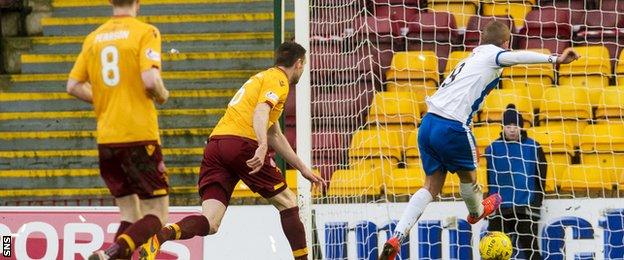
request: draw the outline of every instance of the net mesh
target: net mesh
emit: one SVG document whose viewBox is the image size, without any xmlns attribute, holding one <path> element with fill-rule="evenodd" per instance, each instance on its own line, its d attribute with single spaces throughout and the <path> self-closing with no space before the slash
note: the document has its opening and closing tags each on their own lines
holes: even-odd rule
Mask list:
<svg viewBox="0 0 624 260">
<path fill-rule="evenodd" d="M 537 195 L 542 188 L 546 198 L 556 199 L 603 198 L 619 198 L 624 168 L 624 89 L 621 85 L 624 69 L 621 59 L 623 20 L 621 15 L 624 1 L 509 1 L 397 0 L 311 0 L 310 4 L 312 104 L 313 164 L 329 182 L 329 189 L 314 195 L 314 204 L 341 205 L 345 203 L 361 203 L 367 211 L 375 208 L 388 214 L 393 211 L 392 202 L 404 202 L 423 185 L 425 175 L 421 167 L 417 142 L 418 127 L 426 110 L 425 97 L 433 94 L 446 77 L 452 76 L 454 68 L 480 44 L 480 32 L 491 20 L 499 21 L 510 27 L 512 33 L 511 48 L 561 54 L 565 48 L 572 47 L 581 55 L 580 59 L 568 65 L 554 66 L 548 64 L 520 65 L 503 69 L 499 84 L 484 101 L 482 108 L 474 117 L 472 127 L 479 156 L 477 179 L 485 190 L 507 188 L 532 191 Z M 487 171 L 486 148 L 501 136 L 502 126 L 501 121 L 508 104 L 514 104 L 524 120 L 524 129 L 528 136 L 540 144 L 546 157 L 547 171 L 535 180 L 537 188 L 523 182 L 508 186 L 496 184 L 503 174 L 512 175 L 523 173 L 498 171 L 493 166 Z M 350 249 L 330 243 L 327 236 L 335 238 L 338 227 L 316 227 L 325 237 L 323 251 L 326 257 L 341 255 L 340 250 L 351 253 L 350 257 L 376 254 L 377 247 Z M 438 201 L 460 201 L 458 176 L 449 173 Z M 338 208 L 318 218 L 357 217 L 363 211 Z M 492 160 L 520 160 L 527 165 L 538 162 L 537 158 L 511 157 L 489 154 Z M 363 227 L 348 223 L 346 236 L 358 236 Z M 381 243 L 385 229 L 379 226 Z"/>
</svg>

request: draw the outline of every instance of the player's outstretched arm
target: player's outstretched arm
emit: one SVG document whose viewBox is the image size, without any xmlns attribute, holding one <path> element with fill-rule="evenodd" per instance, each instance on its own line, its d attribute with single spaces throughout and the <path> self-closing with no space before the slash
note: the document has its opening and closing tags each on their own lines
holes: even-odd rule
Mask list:
<svg viewBox="0 0 624 260">
<path fill-rule="evenodd" d="M 554 64 L 566 64 L 578 59 L 579 55 L 571 48 L 567 48 L 561 55 L 548 55 L 531 51 L 510 51 L 500 52 L 496 57 L 496 62 L 498 66 L 511 66 L 521 64 L 553 63 Z"/>
<path fill-rule="evenodd" d="M 94 102 L 93 101 L 92 88 L 90 84 L 87 82 L 80 82 L 74 79 L 70 78 L 67 83 L 66 88 L 68 94 L 73 96 L 81 100 L 90 103 Z"/>
<path fill-rule="evenodd" d="M 157 68 L 153 68 L 146 71 L 142 72 L 141 76 L 145 87 L 148 93 L 157 103 L 162 105 L 168 100 L 169 96 L 169 91 L 165 88 L 164 83 L 161 77 L 160 72 Z"/>
<path fill-rule="evenodd" d="M 253 127 L 258 145 L 254 157 L 250 159 L 245 163 L 253 170 L 249 174 L 255 174 L 261 169 L 264 164 L 266 154 L 268 149 L 267 136 L 267 128 L 271 106 L 266 103 L 260 103 L 256 105 L 252 121 Z"/>
<path fill-rule="evenodd" d="M 268 142 L 271 147 L 279 154 L 285 159 L 285 161 L 300 171 L 302 175 L 317 187 L 321 187 L 324 183 L 322 177 L 315 175 L 311 169 L 305 165 L 305 164 L 297 155 L 289 144 L 287 139 L 281 130 L 279 122 L 277 122 L 268 130 Z"/>
</svg>

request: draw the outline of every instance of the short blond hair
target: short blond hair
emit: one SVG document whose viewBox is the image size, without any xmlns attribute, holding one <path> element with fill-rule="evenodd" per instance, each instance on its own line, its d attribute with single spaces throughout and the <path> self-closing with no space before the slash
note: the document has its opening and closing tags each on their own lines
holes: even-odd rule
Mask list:
<svg viewBox="0 0 624 260">
<path fill-rule="evenodd" d="M 492 44 L 500 47 L 506 42 L 510 40 L 511 35 L 510 30 L 508 26 L 498 21 L 491 21 L 485 28 L 482 32 L 481 37 L 481 44 Z"/>
</svg>

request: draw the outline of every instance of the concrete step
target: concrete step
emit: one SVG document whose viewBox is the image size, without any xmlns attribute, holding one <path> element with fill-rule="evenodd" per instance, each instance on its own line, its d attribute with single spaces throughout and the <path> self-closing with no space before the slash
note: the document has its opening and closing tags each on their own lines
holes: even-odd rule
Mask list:
<svg viewBox="0 0 624 260">
<path fill-rule="evenodd" d="M 98 174 L 98 176 L 63 177 L 33 178 L 24 179 L 22 178 L 2 178 L 2 182 L 0 182 L 0 190 L 9 189 L 50 189 L 62 187 L 64 189 L 77 189 L 89 187 L 106 187 L 102 178 Z M 183 175 L 177 174 L 175 175 L 169 175 L 170 184 L 174 184 L 177 186 L 192 186 L 197 184 L 197 174 L 189 174 Z"/>
<path fill-rule="evenodd" d="M 195 80 L 204 80 L 227 79 L 247 79 L 254 74 L 261 71 L 259 70 L 215 70 L 213 71 L 164 71 L 162 75 L 164 80 L 184 80 L 188 81 Z M 61 82 L 66 82 L 68 77 L 68 73 L 58 73 L 54 74 L 14 74 L 3 80 L 3 81 L 7 81 L 14 83 Z"/>
<path fill-rule="evenodd" d="M 173 92 L 180 91 L 195 91 L 228 90 L 241 88 L 242 84 L 249 78 L 237 78 L 221 79 L 216 78 L 212 79 L 198 79 L 194 80 L 178 79 L 165 79 L 164 82 L 167 89 Z M 5 93 L 38 93 L 61 92 L 66 91 L 66 81 L 35 81 L 11 82 L 7 79 L 5 84 L 0 79 L 0 86 L 2 86 Z"/>
<path fill-rule="evenodd" d="M 236 51 L 234 52 L 217 52 L 195 53 L 163 54 L 163 71 L 186 71 L 209 70 L 231 70 L 254 69 L 260 70 L 273 64 L 273 51 Z M 69 73 L 75 62 L 77 55 L 73 54 L 23 54 L 21 57 L 22 73 Z"/>
<path fill-rule="evenodd" d="M 163 52 L 170 52 L 173 48 L 183 54 L 188 53 L 194 53 L 224 51 L 269 51 L 273 49 L 273 32 L 235 32 L 233 33 L 215 33 L 193 34 L 166 34 L 162 35 L 162 46 Z M 76 54 L 80 52 L 85 36 L 58 36 L 56 37 L 35 37 L 31 38 L 32 50 L 28 53 L 33 54 Z M 291 35 L 287 35 L 287 39 Z"/>
<path fill-rule="evenodd" d="M 37 201 L 37 199 L 47 200 L 51 198 L 68 199 L 73 199 L 70 197 L 101 197 L 110 198 L 110 193 L 108 189 L 103 187 L 92 187 L 90 188 L 81 188 L 65 189 L 61 188 L 41 189 L 0 189 L 0 198 L 6 199 L 13 198 L 18 198 L 22 201 Z M 177 186 L 171 187 L 170 194 L 174 195 L 181 194 L 197 194 L 197 188 L 195 184 L 194 186 Z"/>
<path fill-rule="evenodd" d="M 217 13 L 230 12 L 238 10 L 244 10 L 256 12 L 268 12 L 273 10 L 273 1 L 269 0 L 208 0 L 194 0 L 190 1 L 141 1 L 140 15 L 185 14 Z M 53 17 L 59 17 L 92 16 L 111 16 L 112 12 L 110 4 L 105 1 L 91 0 L 87 2 L 71 1 L 55 1 L 52 3 L 54 8 Z"/>
<path fill-rule="evenodd" d="M 138 18 L 154 25 L 164 34 L 214 33 L 219 32 L 265 32 L 273 30 L 273 12 L 250 12 L 248 13 L 229 13 L 207 14 L 183 15 L 166 15 L 144 16 Z M 109 19 L 109 17 L 50 17 L 41 19 L 44 35 L 49 36 L 66 36 L 87 35 Z M 294 26 L 294 12 L 288 12 L 284 14 L 286 21 L 285 26 L 286 31 L 291 31 Z"/>
<path fill-rule="evenodd" d="M 0 132 L 0 151 L 23 150 L 36 150 L 45 147 L 45 149 L 62 150 L 77 149 L 81 150 L 86 149 L 96 149 L 95 131 L 21 131 L 19 132 Z M 203 145 L 212 131 L 212 128 L 188 128 L 184 129 L 165 129 L 161 130 L 161 140 L 164 147 L 173 148 L 182 148 Z"/>
<path fill-rule="evenodd" d="M 12 119 L 0 119 L 0 131 L 89 131 L 96 130 L 96 123 L 94 118 L 88 117 L 72 117 L 58 118 L 53 114 L 30 113 L 36 115 L 33 117 L 27 117 L 23 118 L 17 117 L 12 117 Z M 170 128 L 210 128 L 215 126 L 223 115 L 221 114 L 213 114 L 209 115 L 159 115 L 159 125 L 161 129 Z M 0 114 L 0 117 L 4 117 L 4 114 Z"/>
<path fill-rule="evenodd" d="M 82 150 L 70 149 L 72 150 L 33 150 L 11 151 L 0 151 L 0 169 L 43 169 L 66 168 L 96 168 L 98 154 L 97 149 Z M 197 166 L 202 160 L 204 144 L 198 144 L 198 146 L 181 148 L 163 148 L 163 153 L 165 158 L 165 162 L 171 162 L 175 166 Z"/>
<path fill-rule="evenodd" d="M 31 93 L 0 93 L 0 113 L 28 112 L 47 111 L 75 111 L 77 110 L 88 111 L 92 110 L 92 105 L 81 101 L 65 93 L 60 92 L 38 93 Z M 226 107 L 231 98 L 237 90 L 178 90 L 172 91 L 171 97 L 166 104 L 157 106 L 158 109 L 221 109 Z"/>
</svg>

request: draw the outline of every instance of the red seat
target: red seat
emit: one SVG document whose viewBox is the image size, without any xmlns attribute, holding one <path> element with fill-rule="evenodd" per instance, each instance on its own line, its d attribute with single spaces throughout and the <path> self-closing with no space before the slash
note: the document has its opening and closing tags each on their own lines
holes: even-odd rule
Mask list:
<svg viewBox="0 0 624 260">
<path fill-rule="evenodd" d="M 481 33 L 490 22 L 494 21 L 498 21 L 503 23 L 509 27 L 513 34 L 515 26 L 511 17 L 499 16 L 488 17 L 476 15 L 470 18 L 467 25 L 464 39 L 464 43 L 466 50 L 471 50 L 476 47 L 480 44 L 481 37 Z"/>
<path fill-rule="evenodd" d="M 312 155 L 313 167 L 319 170 L 322 176 L 327 180 L 331 179 L 331 174 L 342 165 L 346 165 L 347 161 L 347 157 L 346 157 L 350 139 L 350 134 L 332 129 L 332 131 L 321 131 L 312 133 Z"/>
<path fill-rule="evenodd" d="M 520 32 L 519 48 L 546 48 L 553 52 L 560 53 L 566 48 L 570 46 L 570 41 L 572 34 L 572 27 L 570 23 L 570 11 L 565 9 L 559 9 L 552 7 L 547 7 L 545 8 L 537 9 L 530 12 L 526 17 L 525 27 L 522 28 Z"/>
<path fill-rule="evenodd" d="M 605 12 L 597 10 L 591 10 L 593 11 L 588 11 L 586 24 L 582 26 L 575 39 L 575 41 L 585 45 L 601 45 L 607 47 L 612 61 L 612 67 L 615 67 L 615 62 L 621 50 L 620 45 L 624 42 L 624 38 L 618 42 L 618 38 L 622 38 L 622 36 L 618 37 L 619 32 L 618 27 L 622 29 L 624 20 L 622 15 L 614 12 Z"/>
<path fill-rule="evenodd" d="M 379 56 L 376 50 L 365 46 L 348 53 L 310 53 L 311 75 L 311 80 L 313 85 L 324 86 L 329 86 L 339 84 L 347 84 L 352 83 L 357 80 L 362 80 L 369 81 L 380 80 L 379 76 L 381 72 L 379 68 L 379 64 L 378 60 Z"/>
<path fill-rule="evenodd" d="M 358 16 L 361 9 L 358 9 L 354 4 L 349 6 L 337 6 L 329 8 L 314 8 L 310 18 L 310 28 L 311 34 L 326 37 L 345 37 L 345 29 L 349 28 L 353 28 L 353 24 Z"/>
<path fill-rule="evenodd" d="M 285 127 L 284 132 L 284 134 L 290 145 L 293 149 L 294 150 L 296 151 L 296 127 L 292 126 L 290 127 Z"/>
<path fill-rule="evenodd" d="M 548 0 L 546 1 L 540 1 L 540 7 L 544 8 L 547 7 L 553 7 L 559 9 L 565 10 L 569 10 L 571 14 L 568 23 L 571 23 L 573 25 L 581 25 L 585 24 L 585 19 L 586 11 L 594 8 L 594 4 L 593 1 L 577 0 L 556 1 L 552 0 Z"/>
<path fill-rule="evenodd" d="M 376 17 L 369 17 L 363 18 L 362 16 L 356 24 L 354 29 L 354 37 L 352 38 L 356 44 L 367 39 L 379 50 L 379 60 L 381 68 L 389 68 L 394 51 L 393 46 L 399 43 L 399 40 L 395 41 L 396 37 L 392 33 L 392 27 L 389 19 L 379 19 Z"/>
<path fill-rule="evenodd" d="M 456 27 L 455 20 L 452 14 L 447 12 L 429 12 L 427 13 L 422 13 L 417 17 L 411 17 L 418 20 L 408 20 L 406 28 L 397 28 L 398 24 L 393 24 L 394 32 L 400 31 L 400 37 L 405 37 L 407 44 L 406 49 L 409 51 L 434 51 L 438 57 L 439 67 L 441 72 L 444 70 L 448 56 L 452 47 L 452 44 L 458 42 L 458 31 Z"/>
<path fill-rule="evenodd" d="M 620 0 L 603 0 L 599 1 L 596 1 L 597 6 L 595 6 L 601 10 L 601 11 L 606 12 L 612 12 L 623 13 L 624 11 L 624 1 Z"/>
<path fill-rule="evenodd" d="M 312 88 L 312 124 L 315 129 L 332 127 L 339 127 L 351 131 L 364 124 L 367 114 L 368 108 L 372 102 L 374 91 L 376 86 L 373 82 L 365 81 L 351 83 L 353 84 L 334 86 L 334 91 L 326 93 L 320 89 Z"/>
<path fill-rule="evenodd" d="M 372 0 L 373 5 L 402 5 L 414 7 L 422 7 L 426 6 L 427 2 L 427 0 Z"/>
</svg>

